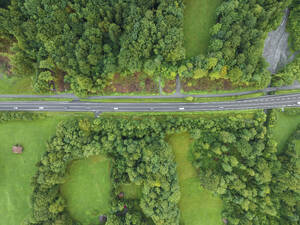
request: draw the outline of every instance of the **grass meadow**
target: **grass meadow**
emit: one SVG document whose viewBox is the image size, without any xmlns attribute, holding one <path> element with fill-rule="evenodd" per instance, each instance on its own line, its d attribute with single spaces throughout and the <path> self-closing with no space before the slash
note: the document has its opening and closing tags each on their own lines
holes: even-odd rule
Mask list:
<svg viewBox="0 0 300 225">
<path fill-rule="evenodd" d="M 47 119 L 32 121 L 13 121 L 0 124 L 0 172 L 1 176 L 0 183 L 0 191 L 1 195 L 0 202 L 0 209 L 1 215 L 0 220 L 0 224 L 11 225 L 18 225 L 31 213 L 31 196 L 33 189 L 30 183 L 32 178 L 36 171 L 36 164 L 40 159 L 46 150 L 46 142 L 51 136 L 55 134 L 55 129 L 57 124 L 60 120 L 60 118 L 55 117 Z M 23 154 L 17 155 L 12 153 L 12 146 L 18 143 L 22 144 L 24 148 Z"/>
<path fill-rule="evenodd" d="M 46 152 L 46 143 L 55 133 L 56 127 L 59 122 L 65 119 L 70 118 L 76 115 L 81 115 L 83 114 L 57 113 L 49 113 L 47 118 L 35 120 L 36 121 L 11 121 L 3 123 L 0 123 L 0 172 L 1 176 L 0 183 L 0 191 L 1 195 L 0 202 L 0 224 L 11 225 L 19 225 L 31 214 L 31 196 L 33 189 L 31 185 L 31 180 L 36 172 L 36 163 L 40 161 L 41 157 Z M 24 148 L 24 152 L 18 155 L 12 153 L 12 146 L 16 144 L 21 144 Z"/>
<path fill-rule="evenodd" d="M 206 53 L 209 42 L 210 33 L 209 30 L 215 23 L 216 18 L 215 17 L 216 8 L 221 4 L 222 0 L 184 0 L 185 5 L 184 20 L 184 40 L 186 51 L 187 57 L 192 57 L 197 55 Z"/>
<path fill-rule="evenodd" d="M 110 203 L 111 190 L 110 175 L 110 160 L 103 156 L 94 156 L 87 159 L 74 161 L 71 164 L 68 169 L 68 174 L 66 177 L 66 181 L 61 187 L 62 196 L 67 200 L 67 208 L 73 219 L 84 225 L 95 225 L 99 224 L 99 215 L 105 215 L 111 210 Z"/>
<path fill-rule="evenodd" d="M 276 124 L 273 130 L 274 137 L 278 144 L 278 151 L 282 151 L 285 146 L 287 141 L 289 138 L 295 131 L 300 122 L 300 110 L 298 115 L 287 115 L 286 113 L 278 111 L 275 111 L 278 119 Z"/>
<path fill-rule="evenodd" d="M 4 76 L 0 76 L 0 94 L 33 94 L 32 83 L 31 77 L 13 77 L 15 76 L 9 77 L 2 75 Z"/>
<path fill-rule="evenodd" d="M 188 133 L 181 133 L 179 134 L 175 134 L 168 137 L 168 143 L 171 145 L 174 152 L 176 161 L 180 187 L 181 189 L 181 197 L 179 205 L 181 216 L 180 224 L 185 225 L 221 225 L 222 223 L 221 217 L 222 205 L 222 201 L 216 196 L 207 190 L 203 189 L 197 177 L 197 174 L 191 162 L 190 147 L 192 141 Z"/>
</svg>

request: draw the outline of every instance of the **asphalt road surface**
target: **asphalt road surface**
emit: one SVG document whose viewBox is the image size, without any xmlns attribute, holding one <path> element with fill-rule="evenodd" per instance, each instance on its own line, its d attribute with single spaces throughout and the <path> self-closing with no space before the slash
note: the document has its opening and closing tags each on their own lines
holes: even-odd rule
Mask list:
<svg viewBox="0 0 300 225">
<path fill-rule="evenodd" d="M 94 102 L 74 101 L 70 102 L 60 101 L 14 101 L 0 102 L 0 111 L 50 111 L 57 112 L 61 111 L 66 112 L 93 112 L 97 113 L 106 112 L 184 112 L 207 111 L 239 110 L 260 109 L 282 108 L 289 107 L 300 107 L 300 94 L 290 94 L 286 95 L 270 95 L 257 98 L 241 100 L 220 102 L 192 103 L 180 103 L 176 102 L 164 103 L 108 103 Z"/>
</svg>

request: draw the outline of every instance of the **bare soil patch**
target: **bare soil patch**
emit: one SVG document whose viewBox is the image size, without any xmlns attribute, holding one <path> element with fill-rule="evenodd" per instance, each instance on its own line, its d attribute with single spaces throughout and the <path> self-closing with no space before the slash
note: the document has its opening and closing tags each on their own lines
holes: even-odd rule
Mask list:
<svg viewBox="0 0 300 225">
<path fill-rule="evenodd" d="M 175 91 L 176 89 L 176 80 L 168 80 L 164 82 L 163 91 L 163 92 L 167 93 L 171 93 Z"/>
<path fill-rule="evenodd" d="M 139 93 L 137 92 L 152 94 L 156 93 L 155 94 L 159 93 L 159 86 L 157 82 L 152 78 L 143 73 L 139 72 L 137 72 L 130 76 L 122 76 L 119 74 L 115 74 L 112 79 L 109 83 L 104 89 L 105 94 L 118 93 Z"/>
<path fill-rule="evenodd" d="M 67 73 L 61 70 L 57 69 L 55 72 L 56 79 L 55 82 L 55 87 L 59 92 L 63 92 L 70 89 L 70 84 L 66 83 L 65 84 L 64 77 L 66 74 Z"/>
</svg>

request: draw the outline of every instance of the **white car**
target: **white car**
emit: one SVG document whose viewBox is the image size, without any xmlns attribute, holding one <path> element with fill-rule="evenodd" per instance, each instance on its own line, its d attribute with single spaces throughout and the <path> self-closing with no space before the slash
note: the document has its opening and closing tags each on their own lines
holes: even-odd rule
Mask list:
<svg viewBox="0 0 300 225">
<path fill-rule="evenodd" d="M 300 105 L 300 102 L 297 102 L 298 105 Z"/>
<path fill-rule="evenodd" d="M 116 110 L 120 109 L 117 107 L 112 108 L 115 110 Z"/>
<path fill-rule="evenodd" d="M 19 108 L 16 106 L 13 108 L 16 110 Z"/>
<path fill-rule="evenodd" d="M 184 107 L 179 107 L 179 110 L 184 110 Z"/>
<path fill-rule="evenodd" d="M 39 110 L 43 110 L 44 108 L 45 107 L 41 106 L 40 105 Z"/>
</svg>

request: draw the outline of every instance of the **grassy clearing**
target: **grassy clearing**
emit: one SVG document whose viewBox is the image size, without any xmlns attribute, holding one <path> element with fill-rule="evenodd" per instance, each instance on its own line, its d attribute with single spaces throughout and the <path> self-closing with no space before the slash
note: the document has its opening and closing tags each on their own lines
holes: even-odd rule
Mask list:
<svg viewBox="0 0 300 225">
<path fill-rule="evenodd" d="M 280 94 L 287 94 L 300 93 L 300 89 L 295 89 L 291 90 L 283 90 L 277 91 L 274 93 L 279 95 Z"/>
<path fill-rule="evenodd" d="M 104 112 L 100 114 L 100 117 L 112 118 L 116 117 L 119 118 L 144 119 L 145 116 L 154 116 L 159 119 L 160 118 L 165 119 L 165 116 L 182 117 L 192 118 L 196 118 L 196 120 L 200 116 L 204 118 L 210 118 L 223 117 L 227 115 L 230 116 L 242 115 L 243 118 L 249 118 L 249 119 L 253 118 L 254 113 L 264 111 L 259 109 L 260 110 L 246 110 L 224 111 L 210 111 L 188 112 Z"/>
<path fill-rule="evenodd" d="M 216 97 L 212 97 L 190 98 L 189 97 L 185 98 L 153 98 L 143 99 L 139 98 L 129 99 L 125 99 L 121 98 L 117 99 L 83 99 L 80 101 L 95 102 L 109 102 L 118 103 L 122 102 L 129 103 L 152 102 L 187 102 L 185 103 L 192 102 L 212 102 L 225 101 L 229 101 L 245 99 L 252 98 L 256 98 L 264 95 L 264 93 L 252 93 L 254 94 L 250 94 L 238 96 Z"/>
<path fill-rule="evenodd" d="M 201 54 L 205 54 L 207 49 L 210 35 L 209 32 L 210 28 L 215 24 L 215 13 L 216 9 L 222 1 L 220 0 L 185 0 L 184 25 L 184 39 L 187 57 L 195 56 Z"/>
<path fill-rule="evenodd" d="M 278 119 L 273 131 L 274 137 L 275 135 L 275 139 L 278 143 L 278 149 L 279 151 L 283 150 L 284 146 L 285 146 L 288 139 L 295 131 L 297 127 L 300 122 L 300 110 L 298 115 L 287 115 L 286 113 L 278 111 L 275 111 Z"/>
<path fill-rule="evenodd" d="M 168 139 L 168 143 L 172 146 L 177 164 L 177 168 L 181 190 L 181 198 L 179 203 L 179 207 L 181 212 L 181 218 L 180 223 L 186 225 L 222 225 L 221 217 L 222 205 L 222 201 L 216 196 L 215 196 L 210 192 L 202 188 L 198 178 L 197 179 L 197 174 L 191 163 L 191 154 L 189 150 L 190 145 L 192 141 L 188 133 L 184 133 L 172 135 Z"/>
<path fill-rule="evenodd" d="M 0 101 L 68 101 L 68 102 L 73 100 L 69 98 L 0 98 Z"/>
<path fill-rule="evenodd" d="M 50 118 L 42 119 L 34 121 L 13 121 L 0 124 L 0 175 L 1 173 L 0 190 L 1 195 L 0 202 L 0 211 L 1 213 L 0 224 L 11 225 L 18 225 L 31 213 L 31 196 L 33 189 L 30 183 L 32 178 L 36 171 L 36 164 L 44 153 L 46 149 L 46 142 L 55 132 L 56 126 L 58 122 L 66 118 L 64 115 L 59 115 L 55 114 Z M 13 154 L 11 150 L 12 146 L 18 143 L 24 146 L 24 153 L 20 155 Z"/>
<path fill-rule="evenodd" d="M 62 194 L 67 201 L 68 209 L 71 215 L 75 220 L 80 222 L 84 225 L 100 224 L 98 219 L 99 215 L 107 214 L 110 210 L 110 194 L 111 190 L 110 175 L 110 160 L 103 156 L 95 156 L 84 160 L 73 161 L 68 170 L 68 174 L 66 178 L 66 182 L 61 187 Z"/>
<path fill-rule="evenodd" d="M 32 83 L 31 77 L 17 77 L 13 76 L 9 78 L 5 75 L 0 78 L 0 94 L 33 94 Z"/>
</svg>

